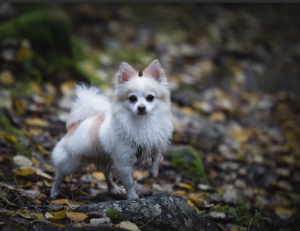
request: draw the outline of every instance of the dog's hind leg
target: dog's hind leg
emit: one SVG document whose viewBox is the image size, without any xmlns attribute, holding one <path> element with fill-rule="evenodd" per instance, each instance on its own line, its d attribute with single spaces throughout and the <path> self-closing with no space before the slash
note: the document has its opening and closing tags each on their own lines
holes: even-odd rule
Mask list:
<svg viewBox="0 0 300 231">
<path fill-rule="evenodd" d="M 81 159 L 80 157 L 74 158 L 70 158 L 68 154 L 62 149 L 60 149 L 60 154 L 62 158 L 58 158 L 54 160 L 54 163 L 56 170 L 55 178 L 51 189 L 50 196 L 50 197 L 55 199 L 56 197 L 59 193 L 59 188 L 62 181 L 66 176 L 70 175 L 76 171 L 79 167 L 81 163 Z"/>
</svg>

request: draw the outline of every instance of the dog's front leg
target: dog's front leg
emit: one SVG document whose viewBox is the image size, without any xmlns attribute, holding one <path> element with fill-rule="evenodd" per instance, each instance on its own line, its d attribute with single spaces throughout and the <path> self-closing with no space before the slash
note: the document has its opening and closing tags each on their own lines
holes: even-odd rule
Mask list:
<svg viewBox="0 0 300 231">
<path fill-rule="evenodd" d="M 127 198 L 128 200 L 133 199 L 138 199 L 139 197 L 135 191 L 134 189 L 133 170 L 133 166 L 129 165 L 126 165 L 125 163 L 117 161 L 118 162 L 114 161 L 112 168 L 113 172 L 117 174 L 118 177 L 121 181 L 125 188 L 127 192 Z"/>
<path fill-rule="evenodd" d="M 159 152 L 158 150 L 152 158 L 152 165 L 150 170 L 149 171 L 150 177 L 152 178 L 156 178 L 158 175 L 159 166 L 160 162 L 162 156 L 160 150 Z"/>
</svg>

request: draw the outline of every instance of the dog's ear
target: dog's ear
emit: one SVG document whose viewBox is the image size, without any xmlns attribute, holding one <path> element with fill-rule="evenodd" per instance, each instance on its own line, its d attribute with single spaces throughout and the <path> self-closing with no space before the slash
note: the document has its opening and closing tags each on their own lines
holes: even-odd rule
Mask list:
<svg viewBox="0 0 300 231">
<path fill-rule="evenodd" d="M 157 59 L 153 61 L 152 62 L 143 72 L 143 75 L 146 76 L 152 77 L 159 82 L 160 82 L 165 78 L 165 74 L 164 71 L 161 66 L 158 60 Z"/>
<path fill-rule="evenodd" d="M 128 63 L 124 62 L 122 62 L 122 63 L 119 70 L 117 74 L 118 82 L 118 84 L 123 83 L 127 81 L 134 76 L 138 75 L 137 74 L 137 73 Z"/>
</svg>

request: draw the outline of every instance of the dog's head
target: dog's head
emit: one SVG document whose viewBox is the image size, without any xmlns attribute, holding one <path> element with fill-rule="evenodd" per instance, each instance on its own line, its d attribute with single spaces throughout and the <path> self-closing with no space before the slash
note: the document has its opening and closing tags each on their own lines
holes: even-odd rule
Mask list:
<svg viewBox="0 0 300 231">
<path fill-rule="evenodd" d="M 148 115 L 153 115 L 158 113 L 163 112 L 170 107 L 170 93 L 167 87 L 167 78 L 158 60 L 154 60 L 143 72 L 143 76 L 139 76 L 137 71 L 136 71 L 128 64 L 124 62 L 121 65 L 119 70 L 117 74 L 117 81 L 116 88 L 114 92 L 113 99 L 114 105 L 111 107 L 120 107 L 119 110 L 126 110 L 130 112 L 134 115 L 138 117 L 144 117 Z"/>
</svg>

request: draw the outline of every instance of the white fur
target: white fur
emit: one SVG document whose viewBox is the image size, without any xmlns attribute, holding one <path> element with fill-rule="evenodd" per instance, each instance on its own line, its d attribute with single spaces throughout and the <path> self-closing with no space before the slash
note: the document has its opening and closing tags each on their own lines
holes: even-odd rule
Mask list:
<svg viewBox="0 0 300 231">
<path fill-rule="evenodd" d="M 149 76 L 138 77 L 135 73 L 126 81 L 121 81 L 115 87 L 111 103 L 104 96 L 100 94 L 98 88 L 81 85 L 76 86 L 76 93 L 77 99 L 71 111 L 68 123 L 69 127 L 73 123 L 79 124 L 73 134 L 64 136 L 57 144 L 54 149 L 52 155 L 52 160 L 56 169 L 56 174 L 55 181 L 51 190 L 51 197 L 56 197 L 61 181 L 65 176 L 70 174 L 79 169 L 82 163 L 91 162 L 96 164 L 105 174 L 110 193 L 122 193 L 122 189 L 118 188 L 113 182 L 111 177 L 112 173 L 116 174 L 126 189 L 128 199 L 139 198 L 133 188 L 133 180 L 132 175 L 134 163 L 152 160 L 152 166 L 149 172 L 152 177 L 157 177 L 159 163 L 162 153 L 166 151 L 172 134 L 173 126 L 172 128 L 170 94 L 167 88 L 167 83 L 165 75 L 159 77 L 165 81 L 160 82 Z M 96 134 L 95 141 L 91 135 L 95 126 L 95 121 L 99 115 L 103 115 L 104 119 L 102 123 L 95 133 Z M 146 106 L 146 110 L 144 115 L 139 115 L 137 107 L 142 104 Z M 130 102 L 129 97 L 134 94 L 138 100 L 134 103 Z M 123 69 L 128 75 L 128 68 L 125 63 L 120 71 L 121 77 Z M 154 99 L 151 103 L 146 100 L 149 94 L 154 95 Z M 139 147 L 143 150 L 139 160 L 136 155 Z"/>
</svg>

